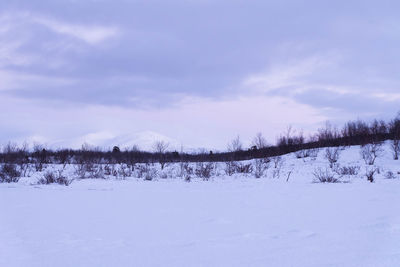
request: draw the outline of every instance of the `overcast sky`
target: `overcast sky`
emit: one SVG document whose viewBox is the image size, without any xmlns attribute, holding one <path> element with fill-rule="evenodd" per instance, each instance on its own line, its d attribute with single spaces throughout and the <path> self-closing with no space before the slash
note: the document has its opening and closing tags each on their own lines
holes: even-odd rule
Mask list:
<svg viewBox="0 0 400 267">
<path fill-rule="evenodd" d="M 289 124 L 306 132 L 314 131 L 328 120 L 338 124 L 350 119 L 391 118 L 400 110 L 400 1 L 366 0 L 361 1 L 285 0 L 276 1 L 260 0 L 136 0 L 40 0 L 1 0 L 0 8 L 0 142 L 28 140 L 77 147 L 84 141 L 93 142 L 97 140 L 150 131 L 175 139 L 186 146 L 224 149 L 228 141 L 239 134 L 245 142 L 258 132 L 263 132 L 271 144 Z"/>
</svg>

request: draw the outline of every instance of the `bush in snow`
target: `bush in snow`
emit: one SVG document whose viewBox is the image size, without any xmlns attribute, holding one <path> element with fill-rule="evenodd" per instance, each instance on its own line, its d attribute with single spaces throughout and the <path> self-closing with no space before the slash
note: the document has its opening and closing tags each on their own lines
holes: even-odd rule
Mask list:
<svg viewBox="0 0 400 267">
<path fill-rule="evenodd" d="M 398 139 L 396 139 L 391 141 L 391 147 L 393 155 L 394 160 L 398 160 L 399 159 L 400 147 L 400 140 Z"/>
<path fill-rule="evenodd" d="M 189 182 L 191 181 L 191 177 L 193 174 L 193 169 L 188 162 L 181 161 L 179 165 L 180 167 L 180 171 L 179 175 L 182 179 L 183 177 L 185 181 Z"/>
<path fill-rule="evenodd" d="M 267 159 L 256 159 L 254 163 L 254 174 L 255 178 L 260 178 L 264 175 L 265 171 L 269 168 L 270 161 L 267 157 Z"/>
<path fill-rule="evenodd" d="M 236 165 L 236 172 L 239 173 L 248 174 L 253 172 L 253 167 L 251 163 L 249 164 L 239 163 L 237 164 Z"/>
<path fill-rule="evenodd" d="M 116 178 L 120 178 L 125 179 L 128 177 L 132 177 L 132 168 L 126 164 L 120 164 L 119 168 L 118 169 Z"/>
<path fill-rule="evenodd" d="M 371 183 L 375 181 L 374 174 L 375 176 L 375 172 L 376 174 L 379 170 L 379 169 L 374 167 L 372 168 L 366 168 L 366 172 L 365 175 L 367 178 L 367 180 L 371 182 Z"/>
<path fill-rule="evenodd" d="M 72 181 L 62 174 L 62 171 L 54 172 L 50 171 L 46 171 L 48 172 L 44 173 L 43 177 L 39 179 L 38 184 L 58 184 L 68 186 Z"/>
<path fill-rule="evenodd" d="M 387 179 L 393 179 L 397 178 L 395 174 L 391 171 L 387 171 L 389 172 L 386 172 L 385 177 Z"/>
<path fill-rule="evenodd" d="M 239 173 L 248 174 L 253 172 L 253 167 L 251 163 L 249 164 L 241 163 L 233 161 L 229 161 L 225 162 L 225 170 L 224 168 L 225 173 L 229 176 L 233 175 L 235 173 Z"/>
<path fill-rule="evenodd" d="M 314 149 L 306 149 L 295 152 L 296 157 L 300 159 L 301 158 L 306 158 L 310 157 L 315 160 L 318 155 L 319 149 L 317 148 Z"/>
<path fill-rule="evenodd" d="M 75 175 L 82 179 L 90 178 L 95 179 L 104 179 L 106 174 L 107 175 L 112 175 L 117 176 L 115 169 L 115 164 L 106 164 L 104 167 L 100 164 L 76 164 L 74 165 L 75 171 Z"/>
<path fill-rule="evenodd" d="M 376 158 L 378 158 L 382 153 L 383 152 L 382 148 L 382 144 L 379 142 L 375 142 L 373 143 L 372 143 L 361 146 L 361 150 L 360 152 L 363 159 L 367 165 L 374 165 Z"/>
<path fill-rule="evenodd" d="M 150 181 L 156 178 L 157 176 L 157 170 L 154 168 L 148 163 L 141 165 L 139 165 L 136 169 L 138 178 L 142 178 L 145 180 Z"/>
<path fill-rule="evenodd" d="M 195 173 L 199 178 L 203 178 L 203 180 L 209 180 L 215 167 L 213 163 L 209 162 L 208 163 L 202 162 L 198 162 L 196 165 Z"/>
<path fill-rule="evenodd" d="M 1 183 L 5 183 L 18 182 L 20 177 L 21 177 L 21 173 L 17 168 L 15 164 L 5 164 L 0 167 L 0 181 Z"/>
<path fill-rule="evenodd" d="M 344 167 L 339 167 L 335 169 L 335 171 L 338 175 L 343 176 L 345 175 L 352 176 L 358 175 L 360 168 L 359 166 L 342 166 Z"/>
<path fill-rule="evenodd" d="M 315 178 L 315 182 L 326 183 L 336 183 L 340 182 L 339 180 L 332 171 L 327 168 L 324 170 L 323 171 L 320 167 L 313 172 L 313 174 Z"/>
<path fill-rule="evenodd" d="M 282 168 L 282 167 L 284 163 L 284 159 L 280 156 L 275 156 L 277 157 L 273 157 L 272 159 L 274 166 L 275 169 L 279 169 Z"/>
<path fill-rule="evenodd" d="M 225 173 L 229 176 L 233 175 L 236 171 L 236 163 L 233 161 L 229 161 L 225 162 L 225 170 L 224 168 Z"/>
<path fill-rule="evenodd" d="M 157 170 L 153 168 L 151 168 L 145 173 L 144 180 L 149 181 L 150 181 L 154 180 L 157 176 Z"/>
<path fill-rule="evenodd" d="M 326 148 L 325 153 L 325 157 L 328 161 L 330 165 L 330 168 L 333 168 L 335 163 L 337 163 L 339 159 L 340 155 L 340 149 L 339 147 L 336 147 L 332 148 Z"/>
</svg>

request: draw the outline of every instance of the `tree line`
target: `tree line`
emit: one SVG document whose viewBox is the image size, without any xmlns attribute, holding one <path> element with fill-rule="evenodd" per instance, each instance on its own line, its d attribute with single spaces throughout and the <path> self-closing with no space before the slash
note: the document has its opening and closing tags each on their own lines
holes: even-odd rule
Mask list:
<svg viewBox="0 0 400 267">
<path fill-rule="evenodd" d="M 141 151 L 135 147 L 123 150 L 116 146 L 111 150 L 107 151 L 85 144 L 79 149 L 61 149 L 55 150 L 49 149 L 39 144 L 35 144 L 31 150 L 26 143 L 20 146 L 10 142 L 2 147 L 0 154 L 0 163 L 23 165 L 24 164 L 34 164 L 38 172 L 47 164 L 81 164 L 85 163 L 104 164 L 125 164 L 132 165 L 138 163 L 151 163 L 158 162 L 162 166 L 167 163 L 176 162 L 220 162 L 237 161 L 278 156 L 289 153 L 304 150 L 317 148 L 362 145 L 382 142 L 386 140 L 393 140 L 393 147 L 399 147 L 400 133 L 400 114 L 390 121 L 376 120 L 369 122 L 361 120 L 349 121 L 340 129 L 328 123 L 314 134 L 306 137 L 301 132 L 295 133 L 290 126 L 286 132 L 279 136 L 275 145 L 269 145 L 260 132 L 254 137 L 251 147 L 244 149 L 239 137 L 229 142 L 226 152 L 203 151 L 199 153 L 188 153 L 168 150 L 168 144 L 162 141 L 155 142 L 153 152 Z"/>
</svg>

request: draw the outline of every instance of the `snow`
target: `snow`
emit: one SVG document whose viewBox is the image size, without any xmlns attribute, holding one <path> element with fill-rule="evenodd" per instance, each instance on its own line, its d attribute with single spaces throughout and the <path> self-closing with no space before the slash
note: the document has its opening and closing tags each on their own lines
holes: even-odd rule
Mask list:
<svg viewBox="0 0 400 267">
<path fill-rule="evenodd" d="M 285 155 L 281 178 L 272 178 L 273 166 L 269 169 L 266 177 L 257 179 L 250 175 L 223 176 L 223 164 L 219 165 L 217 175 L 209 181 L 194 179 L 189 183 L 177 178 L 150 181 L 134 178 L 124 180 L 108 179 L 88 179 L 75 181 L 68 187 L 56 185 L 32 185 L 36 174 L 16 184 L 0 184 L 1 215 L 0 220 L 0 266 L 368 266 L 400 266 L 400 232 L 399 193 L 400 179 L 384 179 L 384 174 L 388 169 L 397 174 L 400 169 L 400 163 L 392 159 L 386 143 L 385 152 L 376 163 L 382 170 L 374 183 L 368 183 L 363 175 L 366 167 L 359 154 L 359 147 L 345 148 L 338 163 L 342 165 L 361 165 L 360 174 L 356 177 L 343 177 L 347 183 L 330 184 L 314 183 L 312 173 L 315 168 L 328 166 L 321 149 L 316 159 L 297 159 L 294 154 Z M 169 164 L 166 171 L 177 172 L 177 166 Z M 291 171 L 290 179 L 286 183 L 286 175 Z"/>
</svg>

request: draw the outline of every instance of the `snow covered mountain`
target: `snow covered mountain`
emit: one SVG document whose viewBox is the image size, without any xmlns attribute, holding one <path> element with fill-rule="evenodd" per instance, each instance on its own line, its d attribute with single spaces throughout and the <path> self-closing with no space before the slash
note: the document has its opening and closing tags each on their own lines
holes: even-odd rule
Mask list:
<svg viewBox="0 0 400 267">
<path fill-rule="evenodd" d="M 118 146 L 122 149 L 126 149 L 131 148 L 135 146 L 141 150 L 146 151 L 153 151 L 153 146 L 155 142 L 159 141 L 163 141 L 169 144 L 168 150 L 175 150 L 180 151 L 182 144 L 177 140 L 153 131 L 141 131 L 132 133 L 120 135 L 108 132 L 96 132 L 87 134 L 81 137 L 75 139 L 71 141 L 65 140 L 51 143 L 48 147 L 54 148 L 67 147 L 76 148 L 80 148 L 82 144 L 86 143 L 92 146 L 100 147 L 105 149 L 109 149 L 114 146 Z"/>
</svg>

